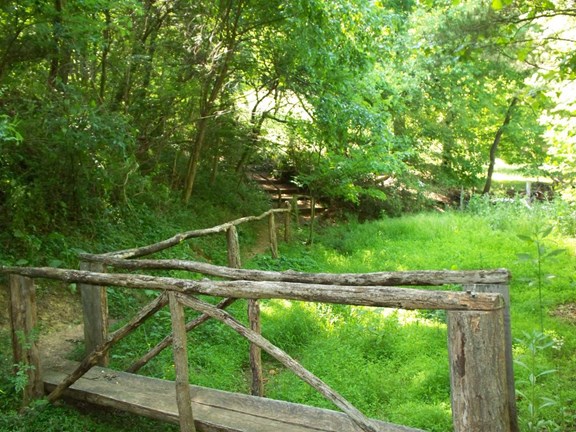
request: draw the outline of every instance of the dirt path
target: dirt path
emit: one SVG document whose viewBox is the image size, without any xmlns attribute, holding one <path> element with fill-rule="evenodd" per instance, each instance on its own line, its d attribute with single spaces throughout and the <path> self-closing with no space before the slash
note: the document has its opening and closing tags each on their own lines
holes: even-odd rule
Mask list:
<svg viewBox="0 0 576 432">
<path fill-rule="evenodd" d="M 36 295 L 38 322 L 40 331 L 38 341 L 43 363 L 52 364 L 62 357 L 68 356 L 83 339 L 83 330 L 81 306 L 79 294 L 74 292 L 66 285 L 52 283 L 46 286 L 41 285 L 37 286 Z M 6 286 L 0 286 L 0 331 L 9 332 L 8 292 Z"/>
</svg>

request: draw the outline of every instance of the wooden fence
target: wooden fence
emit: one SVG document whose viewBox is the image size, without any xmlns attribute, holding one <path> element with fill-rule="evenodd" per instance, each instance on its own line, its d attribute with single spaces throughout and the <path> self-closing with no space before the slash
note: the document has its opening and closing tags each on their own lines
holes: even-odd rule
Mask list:
<svg viewBox="0 0 576 432">
<path fill-rule="evenodd" d="M 204 263 L 176 260 L 132 259 L 158 251 L 199 235 L 200 231 L 184 233 L 154 245 L 102 255 L 83 255 L 83 268 L 79 270 L 16 267 L 2 268 L 9 276 L 14 359 L 28 374 L 29 380 L 25 395 L 26 400 L 43 395 L 43 387 L 41 362 L 34 338 L 26 338 L 35 330 L 34 278 L 47 278 L 77 283 L 82 287 L 83 304 L 87 306 L 84 316 L 89 335 L 85 341 L 92 344 L 85 359 L 48 394 L 48 400 L 53 401 L 97 363 L 103 364 L 112 345 L 127 335 L 164 306 L 170 305 L 173 332 L 143 357 L 130 366 L 129 371 L 136 371 L 165 347 L 173 346 L 176 375 L 176 395 L 181 431 L 241 430 L 203 426 L 203 422 L 194 419 L 189 384 L 186 341 L 186 332 L 209 319 L 220 320 L 250 341 L 257 350 L 263 349 L 332 402 L 351 419 L 351 429 L 325 429 L 321 430 L 416 431 L 409 428 L 369 419 L 334 390 L 261 335 L 259 320 L 251 320 L 250 326 L 244 326 L 224 309 L 236 299 L 249 299 L 249 314 L 257 315 L 257 299 L 281 299 L 407 309 L 438 309 L 447 311 L 453 423 L 455 432 L 473 431 L 516 432 L 517 428 L 509 314 L 508 286 L 509 274 L 507 270 L 387 272 L 360 274 L 335 274 L 261 271 L 240 269 L 236 228 L 238 221 L 201 231 L 205 233 L 227 232 L 231 267 L 222 267 Z M 111 334 L 107 334 L 106 286 L 158 290 L 158 297 L 138 313 L 128 324 Z M 115 274 L 102 271 L 110 267 L 133 270 L 154 269 L 182 270 L 227 279 L 223 281 L 181 279 L 137 274 Z M 441 286 L 458 284 L 463 286 L 463 292 L 408 288 L 420 286 Z M 282 208 L 245 221 L 269 216 L 271 243 L 275 242 L 275 214 Z M 212 305 L 196 298 L 197 293 L 225 298 L 218 305 Z M 253 363 L 253 394 L 262 394 L 262 382 Z M 184 307 L 190 307 L 202 314 L 187 324 L 184 319 Z M 258 357 L 259 353 L 251 348 L 251 357 Z"/>
</svg>

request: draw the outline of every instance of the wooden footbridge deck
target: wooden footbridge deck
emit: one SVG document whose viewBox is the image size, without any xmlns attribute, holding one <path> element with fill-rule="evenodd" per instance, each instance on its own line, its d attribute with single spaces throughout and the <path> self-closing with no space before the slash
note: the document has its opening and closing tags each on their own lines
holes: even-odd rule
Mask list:
<svg viewBox="0 0 576 432">
<path fill-rule="evenodd" d="M 447 311 L 453 424 L 455 432 L 518 432 L 516 415 L 507 288 L 509 274 L 507 270 L 390 272 L 362 274 L 330 274 L 241 270 L 236 224 L 268 217 L 272 256 L 277 256 L 275 213 L 290 209 L 275 209 L 260 216 L 243 218 L 217 227 L 184 233 L 153 245 L 101 255 L 83 255 L 82 270 L 23 267 L 1 267 L 0 272 L 9 274 L 10 308 L 14 361 L 29 378 L 23 402 L 47 394 L 48 402 L 67 397 L 179 424 L 181 432 L 423 432 L 415 429 L 368 418 L 337 392 L 260 334 L 258 299 L 282 299 L 404 309 L 439 309 Z M 186 333 L 209 319 L 219 320 L 250 341 L 252 396 L 189 385 Z M 80 363 L 62 361 L 54 365 L 42 364 L 34 334 L 36 326 L 35 283 L 36 277 L 78 283 L 82 296 L 87 357 Z M 260 350 L 265 351 L 334 404 L 340 412 L 263 398 Z M 173 332 L 125 372 L 106 368 L 108 353 L 112 346 L 167 305 L 170 309 Z M 133 259 L 168 248 L 190 238 L 225 231 L 228 242 L 229 267 L 177 260 Z M 108 334 L 107 286 L 158 291 L 158 296 L 121 328 Z M 172 346 L 176 380 L 168 381 L 136 375 L 136 371 L 163 349 Z M 226 280 L 180 279 L 139 274 L 109 273 L 108 268 L 139 270 L 154 269 L 186 271 Z M 245 325 L 224 309 L 234 301 L 247 298 L 249 325 Z M 464 291 L 417 289 L 413 286 L 440 286 L 461 284 Z M 190 322 L 185 322 L 184 307 L 193 309 L 202 314 Z M 198 294 L 224 298 L 216 305 L 202 301 Z"/>
<path fill-rule="evenodd" d="M 202 432 L 355 432 L 359 428 L 348 416 L 340 412 L 254 396 L 223 391 L 190 385 L 190 390 L 196 430 Z M 179 416 L 174 382 L 152 378 L 95 366 L 66 391 L 63 396 L 71 399 L 113 408 L 164 421 L 179 424 Z M 44 385 L 47 393 L 53 391 L 78 365 L 72 362 L 66 362 L 65 364 L 45 370 L 43 376 Z M 416 429 L 391 424 L 373 420 L 375 430 L 383 432 L 423 432 Z"/>
</svg>

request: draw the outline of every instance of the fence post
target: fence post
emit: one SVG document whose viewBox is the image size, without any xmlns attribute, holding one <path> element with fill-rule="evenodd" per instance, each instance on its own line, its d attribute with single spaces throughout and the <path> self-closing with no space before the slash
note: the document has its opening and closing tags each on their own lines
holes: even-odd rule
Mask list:
<svg viewBox="0 0 576 432">
<path fill-rule="evenodd" d="M 514 371 L 512 345 L 511 320 L 510 315 L 510 301 L 509 286 L 504 284 L 475 284 L 471 285 L 464 285 L 462 290 L 467 291 L 489 293 L 498 293 L 502 295 L 505 304 L 504 313 L 504 332 L 507 382 L 508 390 L 508 402 L 510 421 L 510 428 L 511 432 L 520 432 L 519 428 L 516 401 Z"/>
<path fill-rule="evenodd" d="M 294 218 L 296 223 L 296 227 L 300 226 L 300 220 L 298 201 L 298 195 L 294 195 L 292 199 L 291 206 L 291 208 L 294 214 Z"/>
<path fill-rule="evenodd" d="M 275 217 L 275 213 L 270 213 L 269 218 L 268 230 L 269 232 L 269 240 L 272 258 L 277 259 L 278 257 L 278 245 L 276 229 Z"/>
<path fill-rule="evenodd" d="M 14 373 L 26 374 L 26 385 L 23 391 L 23 406 L 28 405 L 31 400 L 41 397 L 44 393 L 39 352 L 37 341 L 37 315 L 35 297 L 35 288 L 33 279 L 15 274 L 9 274 L 9 309 L 14 367 Z"/>
<path fill-rule="evenodd" d="M 261 349 L 256 344 L 250 343 L 249 354 L 252 379 L 251 390 L 251 394 L 257 396 L 263 396 L 263 379 L 261 355 Z M 232 268 L 241 268 L 241 263 L 237 230 L 235 226 L 231 226 L 227 231 L 228 255 L 228 266 Z M 260 311 L 258 301 L 254 299 L 248 299 L 247 304 L 248 316 L 250 324 L 250 328 L 260 334 L 261 329 L 260 318 Z"/>
<path fill-rule="evenodd" d="M 291 231 L 291 213 L 292 211 L 291 206 L 289 201 L 286 201 L 285 204 L 286 210 L 284 220 L 284 240 L 286 243 L 290 242 L 292 234 Z"/>
<path fill-rule="evenodd" d="M 504 326 L 504 308 L 491 311 L 448 311 L 448 346 L 451 375 L 451 397 L 454 432 L 486 431 L 497 432 L 511 432 L 505 349 Z"/>
<path fill-rule="evenodd" d="M 168 292 L 173 334 L 173 353 L 176 377 L 175 378 L 176 396 L 179 416 L 180 432 L 196 432 L 193 415 L 190 388 L 189 383 L 188 360 L 184 308 L 173 291 Z"/>
<path fill-rule="evenodd" d="M 87 354 L 91 353 L 95 349 L 106 342 L 108 335 L 108 308 L 106 287 L 84 284 L 78 284 L 81 295 L 81 300 L 83 312 L 84 331 L 85 349 Z M 95 272 L 104 272 L 105 268 L 103 263 L 80 261 L 80 269 Z M 107 366 L 109 361 L 109 357 L 107 353 L 99 359 L 98 364 L 102 366 Z"/>
</svg>

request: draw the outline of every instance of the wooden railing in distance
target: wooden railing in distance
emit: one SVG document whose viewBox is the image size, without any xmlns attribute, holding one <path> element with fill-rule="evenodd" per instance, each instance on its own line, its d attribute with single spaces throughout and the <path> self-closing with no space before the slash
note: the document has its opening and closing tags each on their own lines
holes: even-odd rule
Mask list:
<svg viewBox="0 0 576 432">
<path fill-rule="evenodd" d="M 261 299 L 269 298 L 408 309 L 440 309 L 448 311 L 448 335 L 453 421 L 455 431 L 492 431 L 517 432 L 511 353 L 511 347 L 507 340 L 509 320 L 506 296 L 509 273 L 505 270 L 460 272 L 393 272 L 337 275 L 288 272 L 279 273 L 236 269 L 182 261 L 171 262 L 174 268 L 197 270 L 201 266 L 213 275 L 234 279 L 226 281 L 201 281 L 132 274 L 115 274 L 48 268 L 3 268 L 11 277 L 13 305 L 23 304 L 31 301 L 20 296 L 33 296 L 33 289 L 20 290 L 21 283 L 13 280 L 30 280 L 41 277 L 98 286 L 116 286 L 138 289 L 155 289 L 164 292 L 128 324 L 115 332 L 80 364 L 76 370 L 50 393 L 49 400 L 55 399 L 109 350 L 111 345 L 139 325 L 169 300 L 173 319 L 173 342 L 177 376 L 176 383 L 181 431 L 195 431 L 194 419 L 187 393 L 188 370 L 185 354 L 185 325 L 181 308 L 187 306 L 224 323 L 271 355 L 330 400 L 352 419 L 362 431 L 399 431 L 402 427 L 382 429 L 376 421 L 367 418 L 332 389 L 255 331 L 245 326 L 219 307 L 204 302 L 193 296 L 199 294 L 233 298 Z M 86 256 L 95 262 L 129 268 L 167 268 L 168 263 L 158 260 L 128 260 L 110 257 Z M 455 284 L 465 285 L 465 291 L 442 291 L 394 287 L 397 282 L 408 286 Z M 23 354 L 22 361 L 40 361 L 36 356 Z M 31 364 L 28 370 L 41 370 L 40 364 Z M 26 333 L 26 328 L 16 328 L 13 333 Z M 23 322 L 12 318 L 14 327 Z M 29 391 L 33 396 L 33 383 L 32 379 Z M 474 290 L 478 283 L 481 289 Z M 32 348 L 26 345 L 25 352 Z"/>
<path fill-rule="evenodd" d="M 227 240 L 227 247 L 228 265 L 233 268 L 241 268 L 240 245 L 238 239 L 237 227 L 242 224 L 268 219 L 268 232 L 270 252 L 273 258 L 278 258 L 278 245 L 276 221 L 276 214 L 284 214 L 283 222 L 284 226 L 284 240 L 289 242 L 291 233 L 291 208 L 290 203 L 286 202 L 284 208 L 271 209 L 257 216 L 246 216 L 214 227 L 189 231 L 177 234 L 168 239 L 152 244 L 141 247 L 106 253 L 97 256 L 81 255 L 80 269 L 97 272 L 102 272 L 106 270 L 102 262 L 103 258 L 131 259 L 153 254 L 170 248 L 190 239 L 211 235 L 225 233 Z M 79 284 L 83 306 L 85 347 L 87 353 L 93 351 L 107 339 L 108 327 L 107 287 L 84 284 Z M 263 380 L 260 349 L 251 343 L 250 352 L 250 361 L 253 378 L 252 383 L 252 394 L 263 396 Z M 255 300 L 248 300 L 248 313 L 251 327 L 256 330 L 260 328 L 260 316 L 258 304 Z M 98 363 L 103 366 L 108 365 L 108 355 L 99 358 Z M 135 363 L 131 368 L 133 372 L 145 364 L 147 360 Z M 165 340 L 162 346 L 167 347 L 172 340 Z M 189 326 L 189 331 L 199 324 Z M 223 307 L 227 307 L 231 303 L 227 302 Z M 164 349 L 159 346 L 159 350 Z"/>
</svg>

